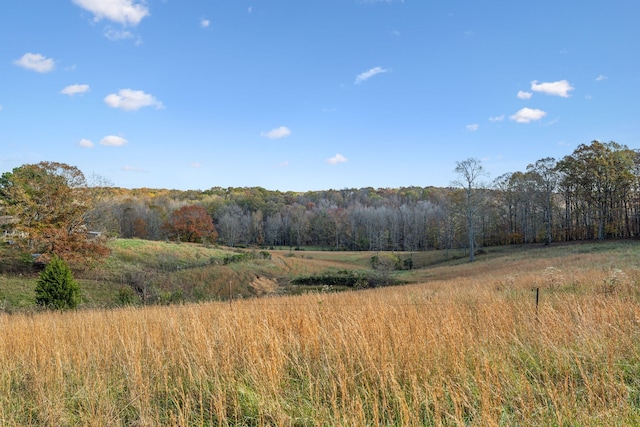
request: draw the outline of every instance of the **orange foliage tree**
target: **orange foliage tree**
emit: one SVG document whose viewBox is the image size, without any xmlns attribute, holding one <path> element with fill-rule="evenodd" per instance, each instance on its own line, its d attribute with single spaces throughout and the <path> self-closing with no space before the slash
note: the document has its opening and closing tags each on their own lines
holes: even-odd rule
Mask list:
<svg viewBox="0 0 640 427">
<path fill-rule="evenodd" d="M 172 213 L 169 219 L 164 225 L 164 229 L 170 238 L 178 241 L 191 242 L 216 242 L 218 235 L 214 226 L 212 218 L 203 207 L 196 205 L 185 205 Z"/>
<path fill-rule="evenodd" d="M 53 254 L 70 261 L 83 261 L 104 256 L 108 251 L 99 239 L 88 239 L 85 221 L 85 217 L 93 202 L 91 193 L 84 176 L 78 168 L 63 163 L 51 162 L 41 162 L 37 164 L 29 164 L 18 167 L 0 177 L 0 200 L 4 206 L 5 213 L 17 219 L 14 229 L 22 232 L 25 238 L 19 242 L 24 249 L 47 256 Z"/>
</svg>

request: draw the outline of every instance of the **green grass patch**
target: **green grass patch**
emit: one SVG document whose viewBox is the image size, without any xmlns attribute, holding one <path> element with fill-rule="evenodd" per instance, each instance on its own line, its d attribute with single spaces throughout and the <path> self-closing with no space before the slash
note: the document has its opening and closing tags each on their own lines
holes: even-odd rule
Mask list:
<svg viewBox="0 0 640 427">
<path fill-rule="evenodd" d="M 35 304 L 35 285 L 37 277 L 26 276 L 22 275 L 16 276 L 0 275 L 0 310 L 8 312 L 33 307 Z"/>
</svg>

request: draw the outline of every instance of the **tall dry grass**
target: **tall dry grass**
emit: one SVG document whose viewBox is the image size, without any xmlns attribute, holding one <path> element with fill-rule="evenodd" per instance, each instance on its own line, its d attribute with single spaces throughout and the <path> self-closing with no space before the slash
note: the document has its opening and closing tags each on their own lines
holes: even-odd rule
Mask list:
<svg viewBox="0 0 640 427">
<path fill-rule="evenodd" d="M 194 305 L 64 313 L 0 315 L 0 423 L 4 425 L 181 425 L 315 425 L 330 426 L 401 425 L 636 425 L 640 423 L 640 307 L 636 293 L 636 273 L 580 265 L 570 269 L 521 261 L 513 271 L 485 271 L 479 266 L 475 277 L 351 293 L 310 295 Z M 541 302 L 536 313 L 534 286 L 541 289 Z"/>
</svg>

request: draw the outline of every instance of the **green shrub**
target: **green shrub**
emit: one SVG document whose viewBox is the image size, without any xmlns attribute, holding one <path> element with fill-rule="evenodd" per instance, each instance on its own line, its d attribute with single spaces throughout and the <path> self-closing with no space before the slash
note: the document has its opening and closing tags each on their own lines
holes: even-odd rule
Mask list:
<svg viewBox="0 0 640 427">
<path fill-rule="evenodd" d="M 315 286 L 332 286 L 339 287 L 362 288 L 366 288 L 370 286 L 369 279 L 366 275 L 360 272 L 347 270 L 339 270 L 337 271 L 328 271 L 318 275 L 298 277 L 292 280 L 292 284 L 296 285 Z"/>
<path fill-rule="evenodd" d="M 118 304 L 122 306 L 133 305 L 139 302 L 139 298 L 131 287 L 125 287 L 121 287 L 118 291 L 117 296 L 117 300 Z"/>
<path fill-rule="evenodd" d="M 226 255 L 223 259 L 223 264 L 225 265 L 229 264 L 242 262 L 257 259 L 271 259 L 271 254 L 267 251 L 259 251 L 259 254 L 253 251 L 245 252 L 241 252 L 234 254 L 230 255 Z"/>
<path fill-rule="evenodd" d="M 388 253 L 380 253 L 380 254 L 372 256 L 370 260 L 371 266 L 373 269 L 378 270 L 390 271 L 402 269 L 402 264 L 400 258 L 396 254 Z"/>
<path fill-rule="evenodd" d="M 76 308 L 80 300 L 80 287 L 74 279 L 71 271 L 67 263 L 55 255 L 51 260 L 40 274 L 35 290 L 36 296 L 36 304 L 45 307 L 59 310 Z"/>
<path fill-rule="evenodd" d="M 238 253 L 240 254 L 229 255 L 225 256 L 223 260 L 223 264 L 226 265 L 233 263 L 237 263 L 245 261 L 249 259 L 249 255 L 246 253 Z"/>
<path fill-rule="evenodd" d="M 403 266 L 405 270 L 412 270 L 413 268 L 414 263 L 413 262 L 413 258 L 411 255 L 410 257 L 403 260 Z"/>
</svg>

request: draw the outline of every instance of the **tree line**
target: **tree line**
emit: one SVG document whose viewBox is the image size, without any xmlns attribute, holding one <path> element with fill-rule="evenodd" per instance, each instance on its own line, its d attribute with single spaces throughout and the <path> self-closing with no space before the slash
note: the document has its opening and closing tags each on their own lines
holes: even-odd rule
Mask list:
<svg viewBox="0 0 640 427">
<path fill-rule="evenodd" d="M 616 142 L 593 142 L 581 145 L 563 159 L 543 158 L 528 165 L 526 170 L 507 173 L 489 181 L 478 159 L 468 159 L 457 163 L 455 170 L 459 178 L 448 187 L 365 188 L 301 192 L 272 191 L 260 187 L 240 188 L 213 187 L 207 190 L 130 189 L 114 188 L 101 182 L 91 185 L 75 167 L 47 162 L 36 165 L 26 165 L 4 174 L 0 180 L 0 218 L 21 217 L 19 226 L 28 229 L 32 246 L 37 236 L 43 250 L 86 249 L 86 241 L 72 238 L 80 231 L 97 231 L 110 236 L 159 240 L 203 241 L 237 247 L 248 246 L 301 248 L 307 246 L 330 250 L 420 251 L 524 243 L 640 237 L 640 153 Z M 13 221 L 5 220 L 4 230 L 18 227 Z M 61 189 L 51 189 L 50 182 L 58 183 Z M 63 245 L 60 236 L 67 236 L 69 241 Z"/>
<path fill-rule="evenodd" d="M 455 168 L 460 178 L 449 187 L 366 188 L 300 192 L 269 191 L 263 188 L 212 188 L 204 191 L 138 190 L 111 189 L 111 197 L 95 211 L 101 227 L 118 236 L 151 239 L 167 239 L 162 226 L 174 211 L 186 205 L 198 205 L 212 217 L 219 243 L 231 246 L 278 246 L 295 247 L 312 246 L 325 249 L 348 250 L 419 251 L 434 249 L 454 249 L 475 244 L 483 246 L 526 243 L 639 237 L 640 231 L 640 153 L 618 143 L 594 141 L 580 146 L 562 159 L 543 158 L 527 166 L 526 170 L 507 173 L 488 182 L 479 161 L 474 159 L 458 162 L 458 166 L 472 163 L 479 170 L 471 171 L 477 176 L 465 177 L 465 168 Z"/>
</svg>

